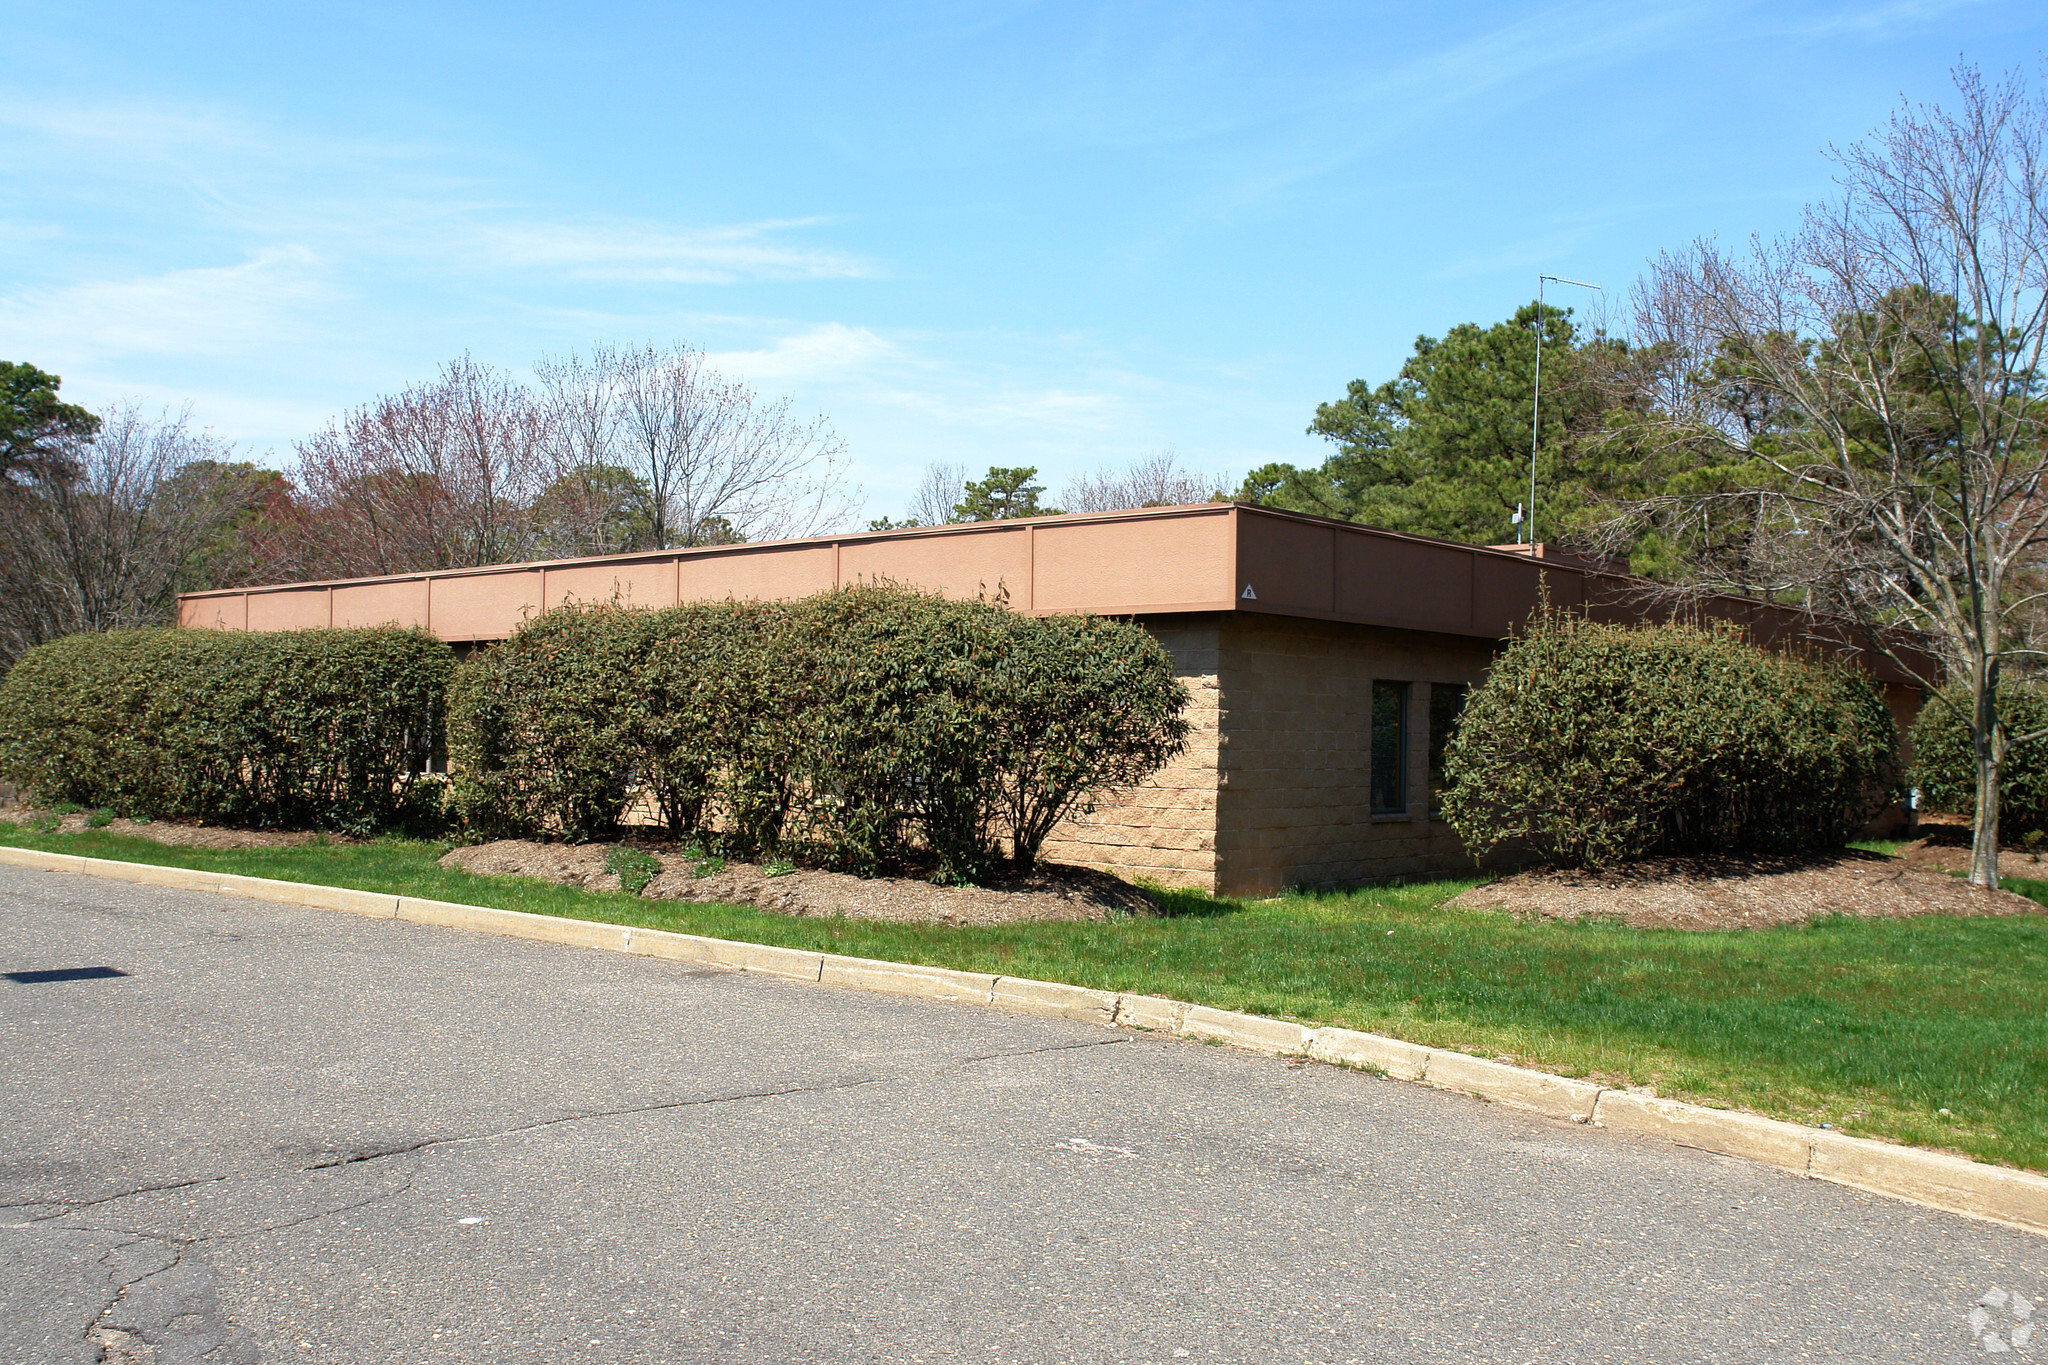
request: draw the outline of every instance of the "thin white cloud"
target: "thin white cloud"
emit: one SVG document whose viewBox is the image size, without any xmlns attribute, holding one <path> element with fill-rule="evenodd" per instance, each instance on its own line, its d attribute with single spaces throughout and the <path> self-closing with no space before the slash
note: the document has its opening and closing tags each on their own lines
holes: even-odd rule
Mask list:
<svg viewBox="0 0 2048 1365">
<path fill-rule="evenodd" d="M 942 426 L 1005 433 L 1013 438 L 1021 431 L 1047 436 L 1054 430 L 1103 434 L 1120 429 L 1128 421 L 1125 396 L 1112 392 L 1020 385 L 992 376 L 960 376 L 957 383 L 944 386 L 882 388 L 872 394 L 877 403 L 913 413 Z"/>
<path fill-rule="evenodd" d="M 1443 112 L 1482 99 L 1520 103 L 1539 99 L 1561 87 L 1583 84 L 1604 68 L 1640 59 L 1688 40 L 1724 10 L 1700 4 L 1659 6 L 1601 3 L 1546 8 L 1402 62 L 1374 68 L 1366 78 L 1275 112 L 1273 137 L 1253 141 L 1257 156 L 1228 187 L 1226 206 L 1241 207 L 1350 166 L 1368 153 L 1412 139 L 1416 128 Z"/>
<path fill-rule="evenodd" d="M 54 223 L 44 223 L 0 220 L 0 244 L 18 246 L 33 243 L 45 243 L 61 239 L 64 234 L 63 229 Z"/>
<path fill-rule="evenodd" d="M 66 144 L 94 144 L 106 149 L 151 153 L 173 148 L 245 151 L 265 143 L 248 124 L 213 111 L 116 100 L 89 104 L 15 98 L 0 100 L 0 125 L 33 134 L 42 141 Z"/>
<path fill-rule="evenodd" d="M 931 461 L 1037 466 L 1047 487 L 1175 445 L 1187 466 L 1214 473 L 1221 486 L 1234 487 L 1244 469 L 1275 460 L 1314 461 L 1321 447 L 1298 436 L 1274 444 L 1266 436 L 1299 431 L 1298 403 L 1272 401 L 1271 376 L 1292 364 L 1290 356 L 1237 356 L 1189 374 L 1183 366 L 1149 364 L 1086 332 L 893 331 L 845 323 L 704 312 L 616 313 L 580 309 L 555 316 L 561 332 L 576 337 L 708 339 L 707 358 L 723 375 L 750 383 L 770 399 L 788 395 L 801 414 L 821 413 L 850 444 L 856 478 L 871 494 L 870 511 L 902 515 L 918 470 Z M 1256 423 L 1244 420 L 1245 403 L 1270 411 Z"/>
<path fill-rule="evenodd" d="M 825 392 L 835 389 L 865 405 L 912 413 L 937 426 L 985 432 L 1036 430 L 1102 431 L 1120 424 L 1133 375 L 1100 373 L 1101 365 L 1074 355 L 1075 342 L 1063 348 L 1043 338 L 1011 338 L 997 350 L 1010 353 L 1005 360 L 970 360 L 969 352 L 986 350 L 989 340 L 923 335 L 895 340 L 867 328 L 832 322 L 801 328 L 754 348 L 712 350 L 706 356 L 721 372 L 759 387 Z M 1039 372 L 1018 349 L 1059 351 L 1067 362 L 1057 367 L 1071 374 L 1076 365 L 1101 387 L 1032 383 L 1029 377 Z"/>
<path fill-rule="evenodd" d="M 1519 270 L 1529 274 L 1533 294 L 1535 273 L 1539 268 L 1555 271 L 1560 261 L 1570 260 L 1575 250 L 1605 227 L 1606 222 L 1582 221 L 1564 223 L 1550 231 L 1492 245 L 1486 249 L 1448 261 L 1428 271 L 1428 279 L 1452 280 L 1490 275 L 1509 270 Z"/>
<path fill-rule="evenodd" d="M 876 277 L 884 272 L 872 261 L 800 238 L 825 220 L 809 216 L 690 227 L 643 221 L 567 221 L 549 217 L 545 208 L 499 192 L 508 182 L 471 154 L 425 142 L 340 137 L 277 125 L 224 107 L 117 100 L 95 102 L 31 101 L 0 95 L 0 135 L 0 163 L 0 168 L 66 186 L 79 165 L 93 166 L 94 193 L 140 199 L 169 194 L 162 210 L 256 242 L 309 244 L 335 263 L 417 261 L 444 275 L 484 268 L 555 272 L 571 280 L 639 283 L 702 284 Z"/>
<path fill-rule="evenodd" d="M 631 225 L 561 225 L 518 223 L 487 227 L 480 234 L 486 260 L 502 266 L 561 270 L 572 278 L 663 283 L 732 283 L 748 280 L 798 280 L 872 277 L 880 273 L 874 265 L 846 253 L 788 242 L 784 236 L 789 230 L 813 225 L 816 220 L 781 220 L 678 231 Z"/>
<path fill-rule="evenodd" d="M 230 106 L 113 98 L 89 102 L 60 99 L 30 99 L 0 95 L 0 126 L 27 136 L 0 140 L 0 161 L 19 162 L 37 154 L 53 160 L 88 155 L 101 170 L 114 163 L 152 165 L 184 172 L 201 171 L 207 180 L 259 170 L 269 175 L 282 168 L 323 175 L 373 167 L 388 171 L 394 164 L 449 150 L 418 141 L 348 137 L 284 126 Z"/>
<path fill-rule="evenodd" d="M 1981 4 L 1983 0 L 1892 0 L 1888 3 L 1852 6 L 1810 21 L 1797 21 L 1787 24 L 1784 31 L 1809 39 L 1842 36 L 1852 36 L 1881 41 L 1892 38 L 1904 31 L 1920 28 L 1957 10 Z"/>
<path fill-rule="evenodd" d="M 1534 99 L 1557 80 L 1581 80 L 1596 66 L 1669 46 L 1698 23 L 1721 10 L 1703 5 L 1646 7 L 1604 4 L 1557 7 L 1540 11 L 1365 80 L 1348 91 L 1342 102 L 1405 110 L 1411 118 L 1506 88 Z"/>
<path fill-rule="evenodd" d="M 29 260 L 66 246 L 64 229 L 55 223 L 0 219 L 0 262 L 16 262 Z M 0 273 L 0 289 L 5 287 L 5 275 Z"/>
<path fill-rule="evenodd" d="M 28 289 L 0 301 L 0 349 L 32 345 L 38 354 L 91 357 L 131 354 L 224 355 L 260 350 L 313 332 L 307 311 L 334 298 L 313 254 L 303 248 L 283 247 L 260 251 L 237 265 L 186 269 L 122 279 L 87 280 L 63 286 Z"/>
<path fill-rule="evenodd" d="M 911 363 L 903 349 L 869 329 L 831 321 L 778 339 L 761 348 L 709 352 L 706 357 L 722 372 L 755 384 L 801 381 L 843 381 L 873 372 L 877 368 Z"/>
</svg>

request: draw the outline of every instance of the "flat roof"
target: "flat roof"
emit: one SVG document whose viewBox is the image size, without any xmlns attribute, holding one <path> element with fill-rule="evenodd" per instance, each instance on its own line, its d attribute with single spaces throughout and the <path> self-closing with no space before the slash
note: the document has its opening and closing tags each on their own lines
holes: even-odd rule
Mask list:
<svg viewBox="0 0 2048 1365">
<path fill-rule="evenodd" d="M 1245 504 L 1205 504 L 1024 519 L 220 590 L 180 595 L 179 622 L 197 628 L 268 630 L 396 624 L 423 627 L 452 643 L 505 639 L 527 617 L 569 602 L 619 601 L 634 606 L 665 607 L 693 601 L 798 597 L 861 581 L 885 580 L 957 597 L 991 596 L 1030 614 L 1086 613 L 1135 617 L 1242 612 L 1501 639 L 1525 622 L 1546 593 L 1552 606 L 1620 622 L 1662 615 L 1649 584 L 1623 574 L 1519 549 L 1465 545 Z M 1789 636 L 1846 642 L 1792 610 L 1748 599 L 1718 598 L 1708 613 L 1742 623 L 1765 645 Z M 1862 662 L 1881 678 L 1904 680 L 1890 662 L 1868 653 Z"/>
</svg>

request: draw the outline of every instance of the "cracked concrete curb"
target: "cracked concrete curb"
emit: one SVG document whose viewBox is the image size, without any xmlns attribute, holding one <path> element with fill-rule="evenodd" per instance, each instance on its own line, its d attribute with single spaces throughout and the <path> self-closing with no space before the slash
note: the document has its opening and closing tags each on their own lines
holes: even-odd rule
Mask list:
<svg viewBox="0 0 2048 1365">
<path fill-rule="evenodd" d="M 1925 1150 L 1631 1092 L 1340 1027 L 1319 1028 L 1156 997 L 891 962 L 319 885 L 0 847 L 0 865 L 73 873 L 163 887 L 221 893 L 266 901 L 777 975 L 809 982 L 991 1007 L 1155 1032 L 1373 1072 L 1572 1122 L 1667 1139 L 1676 1144 L 1770 1164 L 1799 1175 L 2048 1235 L 2048 1177 Z"/>
</svg>

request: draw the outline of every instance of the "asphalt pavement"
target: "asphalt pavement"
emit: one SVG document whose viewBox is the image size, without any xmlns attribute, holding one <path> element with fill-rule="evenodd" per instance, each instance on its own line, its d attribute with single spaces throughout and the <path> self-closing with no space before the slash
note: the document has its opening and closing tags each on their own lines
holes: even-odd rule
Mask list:
<svg viewBox="0 0 2048 1365">
<path fill-rule="evenodd" d="M 36 1362 L 1148 1362 L 1960 1360 L 2000 1349 L 2048 1356 L 2028 1314 L 2048 1292 L 2048 1239 L 1891 1201 L 1737 1160 L 1526 1115 L 1402 1082 L 1154 1036 L 592 951 L 73 876 L 0 870 L 0 1361 Z"/>
</svg>

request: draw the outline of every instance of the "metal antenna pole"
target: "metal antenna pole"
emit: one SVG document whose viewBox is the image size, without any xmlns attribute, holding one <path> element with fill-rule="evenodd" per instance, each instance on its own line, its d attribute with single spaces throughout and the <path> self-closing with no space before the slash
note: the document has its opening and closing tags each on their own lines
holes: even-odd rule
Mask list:
<svg viewBox="0 0 2048 1365">
<path fill-rule="evenodd" d="M 1540 440 L 1540 393 L 1541 359 L 1544 330 L 1544 285 L 1547 280 L 1599 291 L 1601 286 L 1554 275 L 1539 274 L 1538 311 L 1536 317 L 1536 335 L 1537 341 L 1532 414 L 1532 437 L 1528 510 L 1524 522 L 1533 556 L 1536 543 L 1535 526 L 1538 451 Z"/>
<path fill-rule="evenodd" d="M 1522 528 L 1518 528 L 1518 544 L 1522 539 L 1519 530 L 1526 530 L 1533 557 L 1535 544 L 1534 523 L 1536 500 L 1538 449 L 1540 438 L 1540 389 L 1542 345 L 1544 332 L 1543 305 L 1546 276 L 1539 274 L 1538 311 L 1536 317 L 1536 352 L 1534 382 L 1534 400 L 1532 406 L 1532 435 L 1528 505 Z"/>
</svg>

